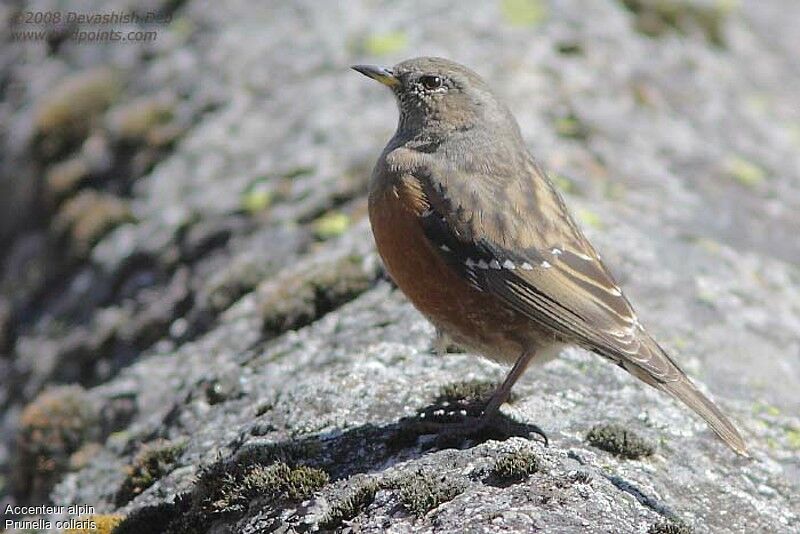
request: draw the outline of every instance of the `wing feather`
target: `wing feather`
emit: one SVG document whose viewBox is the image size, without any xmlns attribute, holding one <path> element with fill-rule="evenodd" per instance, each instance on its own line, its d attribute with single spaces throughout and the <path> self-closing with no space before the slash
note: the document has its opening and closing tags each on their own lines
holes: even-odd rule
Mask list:
<svg viewBox="0 0 800 534">
<path fill-rule="evenodd" d="M 641 380 L 676 397 L 705 419 L 716 433 L 738 453 L 747 456 L 747 447 L 735 427 L 714 404 L 697 389 L 676 364 L 642 327 L 631 305 L 598 255 L 570 216 L 563 201 L 543 171 L 531 160 L 525 162 L 526 172 L 516 175 L 518 165 L 510 164 L 489 170 L 483 169 L 471 173 L 459 165 L 405 149 L 399 149 L 391 165 L 394 171 L 418 182 L 421 205 L 426 207 L 418 214 L 423 230 L 432 247 L 476 289 L 493 294 L 515 311 L 550 329 L 563 340 L 571 341 L 608 358 Z"/>
<path fill-rule="evenodd" d="M 557 211 L 552 214 L 520 209 L 516 206 L 494 206 L 490 195 L 470 194 L 473 209 L 451 205 L 447 188 L 448 181 L 428 174 L 419 178 L 430 207 L 420 216 L 424 231 L 433 246 L 478 290 L 495 294 L 514 310 L 551 329 L 556 333 L 602 355 L 627 368 L 632 366 L 654 383 L 678 380 L 683 375 L 675 364 L 643 329 L 631 305 L 596 252 L 569 216 L 563 201 L 548 181 L 544 181 L 548 198 L 539 204 Z M 556 232 L 541 221 L 562 220 Z M 528 189 L 529 197 L 542 197 L 542 193 Z M 515 181 L 518 195 L 527 191 Z M 476 176 L 466 183 L 480 184 L 480 177 Z M 534 184 L 532 176 L 520 183 Z M 514 204 L 514 196 L 503 195 Z M 541 172 L 533 166 L 531 172 Z"/>
</svg>

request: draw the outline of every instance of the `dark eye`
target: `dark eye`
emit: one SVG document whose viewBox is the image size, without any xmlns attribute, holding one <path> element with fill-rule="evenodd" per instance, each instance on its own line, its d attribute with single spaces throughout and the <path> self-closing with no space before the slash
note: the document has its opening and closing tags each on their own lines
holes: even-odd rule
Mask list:
<svg viewBox="0 0 800 534">
<path fill-rule="evenodd" d="M 435 90 L 441 88 L 443 85 L 443 80 L 438 76 L 431 75 L 421 76 L 420 81 L 424 88 L 428 90 Z"/>
</svg>

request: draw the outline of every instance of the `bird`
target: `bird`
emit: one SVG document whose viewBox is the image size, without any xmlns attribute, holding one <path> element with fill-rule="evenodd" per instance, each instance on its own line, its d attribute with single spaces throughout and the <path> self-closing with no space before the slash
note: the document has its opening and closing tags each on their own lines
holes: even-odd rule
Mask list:
<svg viewBox="0 0 800 534">
<path fill-rule="evenodd" d="M 646 330 L 616 280 L 571 215 L 547 173 L 527 149 L 517 122 L 509 109 L 475 71 L 441 57 L 419 57 L 403 61 L 392 67 L 353 64 L 352 69 L 392 89 L 400 111 L 396 131 L 380 154 L 369 181 L 368 212 L 377 250 L 391 278 L 417 309 L 436 327 L 460 346 L 511 367 L 504 381 L 497 387 L 475 425 L 483 426 L 495 419 L 517 381 L 531 364 L 541 364 L 557 356 L 566 345 L 578 346 L 602 356 L 649 385 L 671 395 L 702 417 L 723 442 L 741 456 L 750 456 L 743 437 L 721 410 L 703 394 Z"/>
</svg>

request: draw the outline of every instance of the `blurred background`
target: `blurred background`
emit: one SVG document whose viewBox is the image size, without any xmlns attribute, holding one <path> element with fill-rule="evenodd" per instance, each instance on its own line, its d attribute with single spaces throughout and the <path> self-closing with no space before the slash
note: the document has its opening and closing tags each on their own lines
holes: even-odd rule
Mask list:
<svg viewBox="0 0 800 534">
<path fill-rule="evenodd" d="M 602 415 L 631 424 L 670 451 L 664 464 L 648 469 L 586 454 L 580 462 L 635 482 L 649 501 L 618 490 L 591 524 L 607 520 L 634 530 L 687 516 L 697 530 L 787 531 L 798 527 L 800 475 L 800 119 L 800 3 L 792 0 L 572 0 L 282 2 L 134 0 L 3 2 L 0 15 L 0 504 L 83 503 L 120 517 L 161 504 L 170 518 L 191 512 L 175 495 L 196 495 L 199 467 L 237 454 L 254 438 L 278 443 L 304 436 L 327 436 L 308 462 L 328 474 L 309 508 L 286 516 L 286 494 L 268 506 L 271 528 L 312 524 L 362 473 L 382 473 L 400 461 L 435 462 L 411 445 L 362 454 L 361 464 L 325 455 L 333 435 L 368 424 L 380 429 L 430 402 L 441 385 L 467 378 L 500 378 L 502 370 L 469 356 L 436 359 L 429 354 L 433 330 L 384 279 L 365 219 L 365 191 L 371 168 L 396 124 L 397 109 L 389 92 L 348 69 L 353 62 L 391 65 L 409 57 L 440 54 L 478 71 L 510 106 L 533 153 L 542 162 L 655 335 L 743 427 L 758 460 L 739 471 L 706 429 L 686 412 L 578 349 L 523 380 L 521 411 L 549 432 L 554 465 L 566 460 L 563 451 L 587 448 L 582 436 Z M 459 498 L 444 505 L 438 520 L 398 518 L 396 524 L 454 532 L 471 498 L 496 507 L 474 516 L 475 524 L 522 530 L 559 520 L 566 530 L 591 511 L 565 501 L 558 513 L 515 503 L 520 516 L 505 518 L 502 507 L 467 481 Z M 354 520 L 378 529 L 397 492 L 390 491 Z M 258 512 L 238 510 L 221 521 L 230 532 L 249 531 Z M 618 487 L 596 473 L 597 496 Z M 701 498 L 683 495 L 688 483 Z"/>
</svg>

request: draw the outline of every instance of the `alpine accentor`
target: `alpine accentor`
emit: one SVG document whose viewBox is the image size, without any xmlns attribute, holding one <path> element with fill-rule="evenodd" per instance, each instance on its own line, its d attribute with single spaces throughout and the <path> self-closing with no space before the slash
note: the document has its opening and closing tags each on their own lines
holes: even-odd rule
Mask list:
<svg viewBox="0 0 800 534">
<path fill-rule="evenodd" d="M 703 395 L 646 331 L 616 281 L 570 215 L 560 195 L 525 146 L 515 119 L 480 77 L 469 69 L 446 59 L 426 57 L 407 60 L 391 68 L 359 65 L 353 69 L 390 87 L 398 100 L 400 113 L 397 130 L 381 154 L 370 180 L 369 214 L 378 250 L 392 278 L 409 299 L 433 324 L 467 348 L 513 366 L 503 384 L 494 393 L 479 423 L 495 417 L 517 379 L 531 362 L 541 363 L 555 356 L 565 344 L 575 344 L 603 356 L 651 386 L 671 394 L 704 418 L 715 432 L 738 454 L 747 455 L 747 447 L 737 430 L 713 402 Z"/>
</svg>

